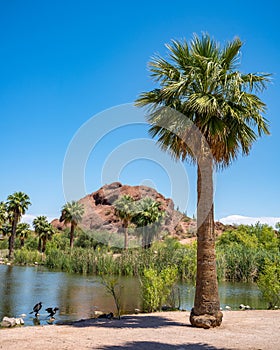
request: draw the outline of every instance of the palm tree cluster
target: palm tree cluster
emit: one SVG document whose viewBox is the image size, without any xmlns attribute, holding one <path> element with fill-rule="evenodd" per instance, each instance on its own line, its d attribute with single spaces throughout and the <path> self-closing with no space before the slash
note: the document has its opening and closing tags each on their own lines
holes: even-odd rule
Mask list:
<svg viewBox="0 0 280 350">
<path fill-rule="evenodd" d="M 14 245 L 16 234 L 20 235 L 21 242 L 21 246 L 25 245 L 24 244 L 24 240 L 27 235 L 29 230 L 29 226 L 25 225 L 19 225 L 20 220 L 25 213 L 31 203 L 28 195 L 22 192 L 15 192 L 7 197 L 7 202 L 0 202 L 0 228 L 3 235 L 9 235 L 9 259 L 12 259 L 14 254 Z"/>
<path fill-rule="evenodd" d="M 50 240 L 53 235 L 56 231 L 52 224 L 47 221 L 47 217 L 45 216 L 39 216 L 34 219 L 32 224 L 39 239 L 38 242 L 38 251 L 44 253 L 46 249 L 46 244 L 48 240 Z"/>
<path fill-rule="evenodd" d="M 137 106 L 148 107 L 147 119 L 151 126 L 149 131 L 157 140 L 162 149 L 171 153 L 177 159 L 188 160 L 197 165 L 197 238 L 198 242 L 197 251 L 197 272 L 195 301 L 190 320 L 193 325 L 206 328 L 220 325 L 222 321 L 222 314 L 220 310 L 216 269 L 214 222 L 213 189 L 213 182 L 212 178 L 214 169 L 228 167 L 239 154 L 248 155 L 254 141 L 263 134 L 269 134 L 267 121 L 263 116 L 266 106 L 254 92 L 260 92 L 265 88 L 270 79 L 268 74 L 244 74 L 239 71 L 238 67 L 242 42 L 236 38 L 223 47 L 213 40 L 205 33 L 200 39 L 196 34 L 190 43 L 173 40 L 167 47 L 169 54 L 168 59 L 157 56 L 150 61 L 149 66 L 152 78 L 159 86 L 151 91 L 142 93 L 136 102 Z"/>
<path fill-rule="evenodd" d="M 118 198 L 114 203 L 115 212 L 118 217 L 122 220 L 124 231 L 124 249 L 128 249 L 128 230 L 129 224 L 134 224 L 138 228 L 140 228 L 142 236 L 142 244 L 143 248 L 148 248 L 151 244 L 156 231 L 157 226 L 160 224 L 160 219 L 164 216 L 164 212 L 161 208 L 161 204 L 149 197 L 142 198 L 141 200 L 135 201 L 131 196 L 127 195 L 123 195 Z"/>
</svg>

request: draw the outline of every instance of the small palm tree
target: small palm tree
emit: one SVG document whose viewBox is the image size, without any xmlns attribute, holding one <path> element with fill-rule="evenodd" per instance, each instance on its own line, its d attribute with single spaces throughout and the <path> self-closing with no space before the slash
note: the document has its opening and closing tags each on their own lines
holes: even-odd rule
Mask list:
<svg viewBox="0 0 280 350">
<path fill-rule="evenodd" d="M 146 197 L 137 202 L 136 207 L 136 214 L 133 219 L 133 221 L 137 226 L 142 228 L 142 248 L 148 248 L 150 247 L 157 228 L 161 218 L 164 216 L 164 212 L 160 208 L 161 204 L 149 197 Z"/>
<path fill-rule="evenodd" d="M 7 223 L 8 216 L 6 203 L 4 202 L 0 202 L 0 232 L 2 236 L 5 236 L 6 234 L 4 229 L 3 231 L 3 225 L 6 225 Z"/>
<path fill-rule="evenodd" d="M 243 74 L 237 69 L 240 50 L 243 44 L 237 37 L 223 48 L 206 34 L 200 38 L 195 35 L 191 43 L 175 41 L 168 45 L 169 55 L 168 60 L 158 56 L 153 58 L 150 63 L 151 75 L 159 87 L 151 91 L 142 93 L 136 102 L 137 106 L 149 106 L 148 121 L 151 125 L 150 132 L 152 136 L 156 137 L 163 150 L 168 151 L 176 158 L 187 159 L 197 165 L 197 191 L 198 195 L 197 214 L 197 269 L 195 303 L 191 313 L 190 320 L 193 325 L 207 328 L 221 325 L 222 319 L 218 290 L 216 267 L 214 221 L 213 190 L 213 181 L 212 177 L 214 169 L 228 167 L 239 154 L 248 155 L 254 141 L 263 134 L 269 134 L 267 121 L 263 116 L 265 105 L 254 92 L 261 92 L 269 81 L 269 74 Z"/>
<path fill-rule="evenodd" d="M 122 224 L 124 229 L 124 249 L 128 250 L 128 227 L 132 219 L 135 214 L 134 203 L 134 201 L 132 197 L 128 195 L 123 195 L 118 198 L 114 203 L 115 212 L 118 217 L 122 220 Z"/>
<path fill-rule="evenodd" d="M 0 227 L 5 223 L 7 222 L 8 217 L 7 206 L 5 202 L 0 202 Z"/>
<path fill-rule="evenodd" d="M 11 213 L 11 218 L 12 230 L 11 235 L 9 241 L 9 259 L 12 259 L 14 251 L 14 242 L 16 234 L 16 229 L 19 222 L 21 218 L 25 213 L 31 203 L 28 195 L 22 192 L 16 192 L 8 196 L 7 200 L 7 204 L 8 212 Z"/>
<path fill-rule="evenodd" d="M 28 236 L 30 232 L 30 225 L 27 223 L 19 223 L 17 226 L 16 233 L 17 237 L 18 235 L 20 239 L 20 248 L 23 248 L 24 246 L 25 240 Z"/>
<path fill-rule="evenodd" d="M 11 234 L 12 230 L 12 225 L 8 222 L 4 222 L 6 223 L 3 223 L 0 229 L 0 231 L 4 238 L 5 236 L 9 237 L 8 240 L 10 245 Z"/>
<path fill-rule="evenodd" d="M 35 230 L 35 232 L 38 236 L 39 240 L 38 241 L 38 251 L 44 253 L 46 248 L 46 244 L 48 240 L 50 240 L 52 236 L 55 232 L 55 228 L 47 221 L 47 217 L 45 216 L 39 216 L 33 220 L 33 226 Z"/>
<path fill-rule="evenodd" d="M 42 253 L 44 253 L 46 249 L 47 240 L 48 241 L 50 241 L 55 233 L 56 232 L 55 228 L 50 224 L 52 223 L 47 223 L 47 224 L 44 229 L 40 236 L 40 238 L 42 242 Z"/>
<path fill-rule="evenodd" d="M 84 214 L 84 206 L 78 202 L 74 201 L 70 201 L 72 202 L 67 202 L 62 208 L 60 220 L 61 223 L 63 220 L 66 224 L 70 223 L 70 247 L 72 250 L 74 243 L 74 239 L 75 229 L 77 226 L 79 222 L 81 222 L 83 214 Z"/>
</svg>

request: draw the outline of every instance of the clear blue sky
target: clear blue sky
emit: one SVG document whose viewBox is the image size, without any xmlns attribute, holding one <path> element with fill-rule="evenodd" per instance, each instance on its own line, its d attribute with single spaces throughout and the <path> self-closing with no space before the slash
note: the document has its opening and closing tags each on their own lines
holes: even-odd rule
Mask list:
<svg viewBox="0 0 280 350">
<path fill-rule="evenodd" d="M 207 32 L 222 44 L 238 35 L 243 42 L 240 71 L 273 73 L 273 82 L 262 96 L 268 107 L 266 116 L 271 122 L 271 136 L 260 139 L 253 148 L 250 157 L 241 158 L 228 169 L 216 175 L 215 209 L 217 219 L 233 215 L 257 217 L 280 217 L 279 204 L 280 193 L 279 176 L 280 169 L 279 154 L 280 148 L 279 87 L 280 47 L 279 6 L 276 1 L 211 1 L 190 2 L 186 1 L 85 1 L 62 0 L 58 1 L 15 0 L 7 1 L 1 0 L 0 5 L 1 60 L 0 71 L 0 114 L 1 118 L 0 139 L 1 171 L 0 200 L 5 200 L 8 194 L 18 191 L 24 191 L 29 195 L 33 204 L 28 211 L 31 215 L 44 214 L 50 217 L 57 216 L 64 201 L 62 178 L 63 162 L 68 145 L 79 128 L 93 116 L 107 109 L 121 104 L 133 102 L 141 92 L 149 90 L 155 87 L 149 76 L 146 64 L 154 53 L 166 54 L 165 43 L 169 43 L 171 39 L 191 39 L 193 33 Z M 105 136 L 89 157 L 85 176 L 88 193 L 98 189 L 102 184 L 100 176 L 105 158 L 120 145 L 133 139 L 148 138 L 147 127 L 133 125 Z M 153 161 L 145 162 L 140 159 L 129 163 L 123 170 L 120 176 L 122 182 L 134 185 L 138 183 L 153 183 L 158 190 L 168 197 L 171 193 L 168 178 Z M 189 200 L 188 213 L 192 216 L 195 206 L 195 169 L 187 165 L 186 169 L 189 180 Z"/>
</svg>

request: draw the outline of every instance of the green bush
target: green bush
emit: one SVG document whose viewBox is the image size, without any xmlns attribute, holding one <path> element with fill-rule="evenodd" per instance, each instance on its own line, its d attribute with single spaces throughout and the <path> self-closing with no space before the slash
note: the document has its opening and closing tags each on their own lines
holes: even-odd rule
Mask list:
<svg viewBox="0 0 280 350">
<path fill-rule="evenodd" d="M 159 272 L 152 268 L 145 269 L 143 275 L 140 280 L 141 284 L 143 301 L 143 310 L 149 312 L 161 310 L 162 307 L 166 302 L 168 298 L 171 294 L 172 289 L 177 280 L 178 276 L 178 270 L 174 267 L 168 267 Z"/>
<path fill-rule="evenodd" d="M 36 263 L 42 265 L 40 264 L 44 264 L 45 260 L 45 258 L 43 254 L 38 252 L 39 251 L 33 251 L 29 250 L 24 247 L 25 248 L 15 250 L 14 255 L 14 262 L 17 264 L 32 264 Z"/>
<path fill-rule="evenodd" d="M 8 249 L 8 238 L 4 238 L 6 239 L 0 240 L 0 250 L 7 249 Z"/>
<path fill-rule="evenodd" d="M 277 305 L 279 308 L 280 304 L 280 260 L 273 262 L 269 260 L 266 260 L 265 265 L 263 271 L 260 275 L 257 284 L 262 293 L 264 299 L 268 304 L 268 309 L 274 309 Z"/>
<path fill-rule="evenodd" d="M 279 255 L 278 240 L 277 236 L 274 230 L 267 225 L 256 224 L 249 226 L 241 225 L 235 229 L 223 233 L 217 240 L 217 264 L 218 278 L 223 280 L 236 281 L 242 281 L 247 282 L 256 281 L 263 269 L 265 259 L 272 261 Z"/>
</svg>

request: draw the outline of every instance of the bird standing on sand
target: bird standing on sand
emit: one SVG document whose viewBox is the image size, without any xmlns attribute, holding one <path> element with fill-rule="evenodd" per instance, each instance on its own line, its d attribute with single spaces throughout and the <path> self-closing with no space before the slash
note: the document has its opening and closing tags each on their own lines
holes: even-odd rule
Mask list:
<svg viewBox="0 0 280 350">
<path fill-rule="evenodd" d="M 49 314 L 48 318 L 49 317 L 53 318 L 53 316 L 57 313 L 55 312 L 59 310 L 59 308 L 57 307 L 54 308 L 50 307 L 45 309 Z"/>
<path fill-rule="evenodd" d="M 32 310 L 29 314 L 33 314 L 31 313 L 35 312 L 35 317 L 37 317 L 39 312 L 42 307 L 42 302 L 37 303 L 33 308 L 33 312 Z"/>
</svg>

